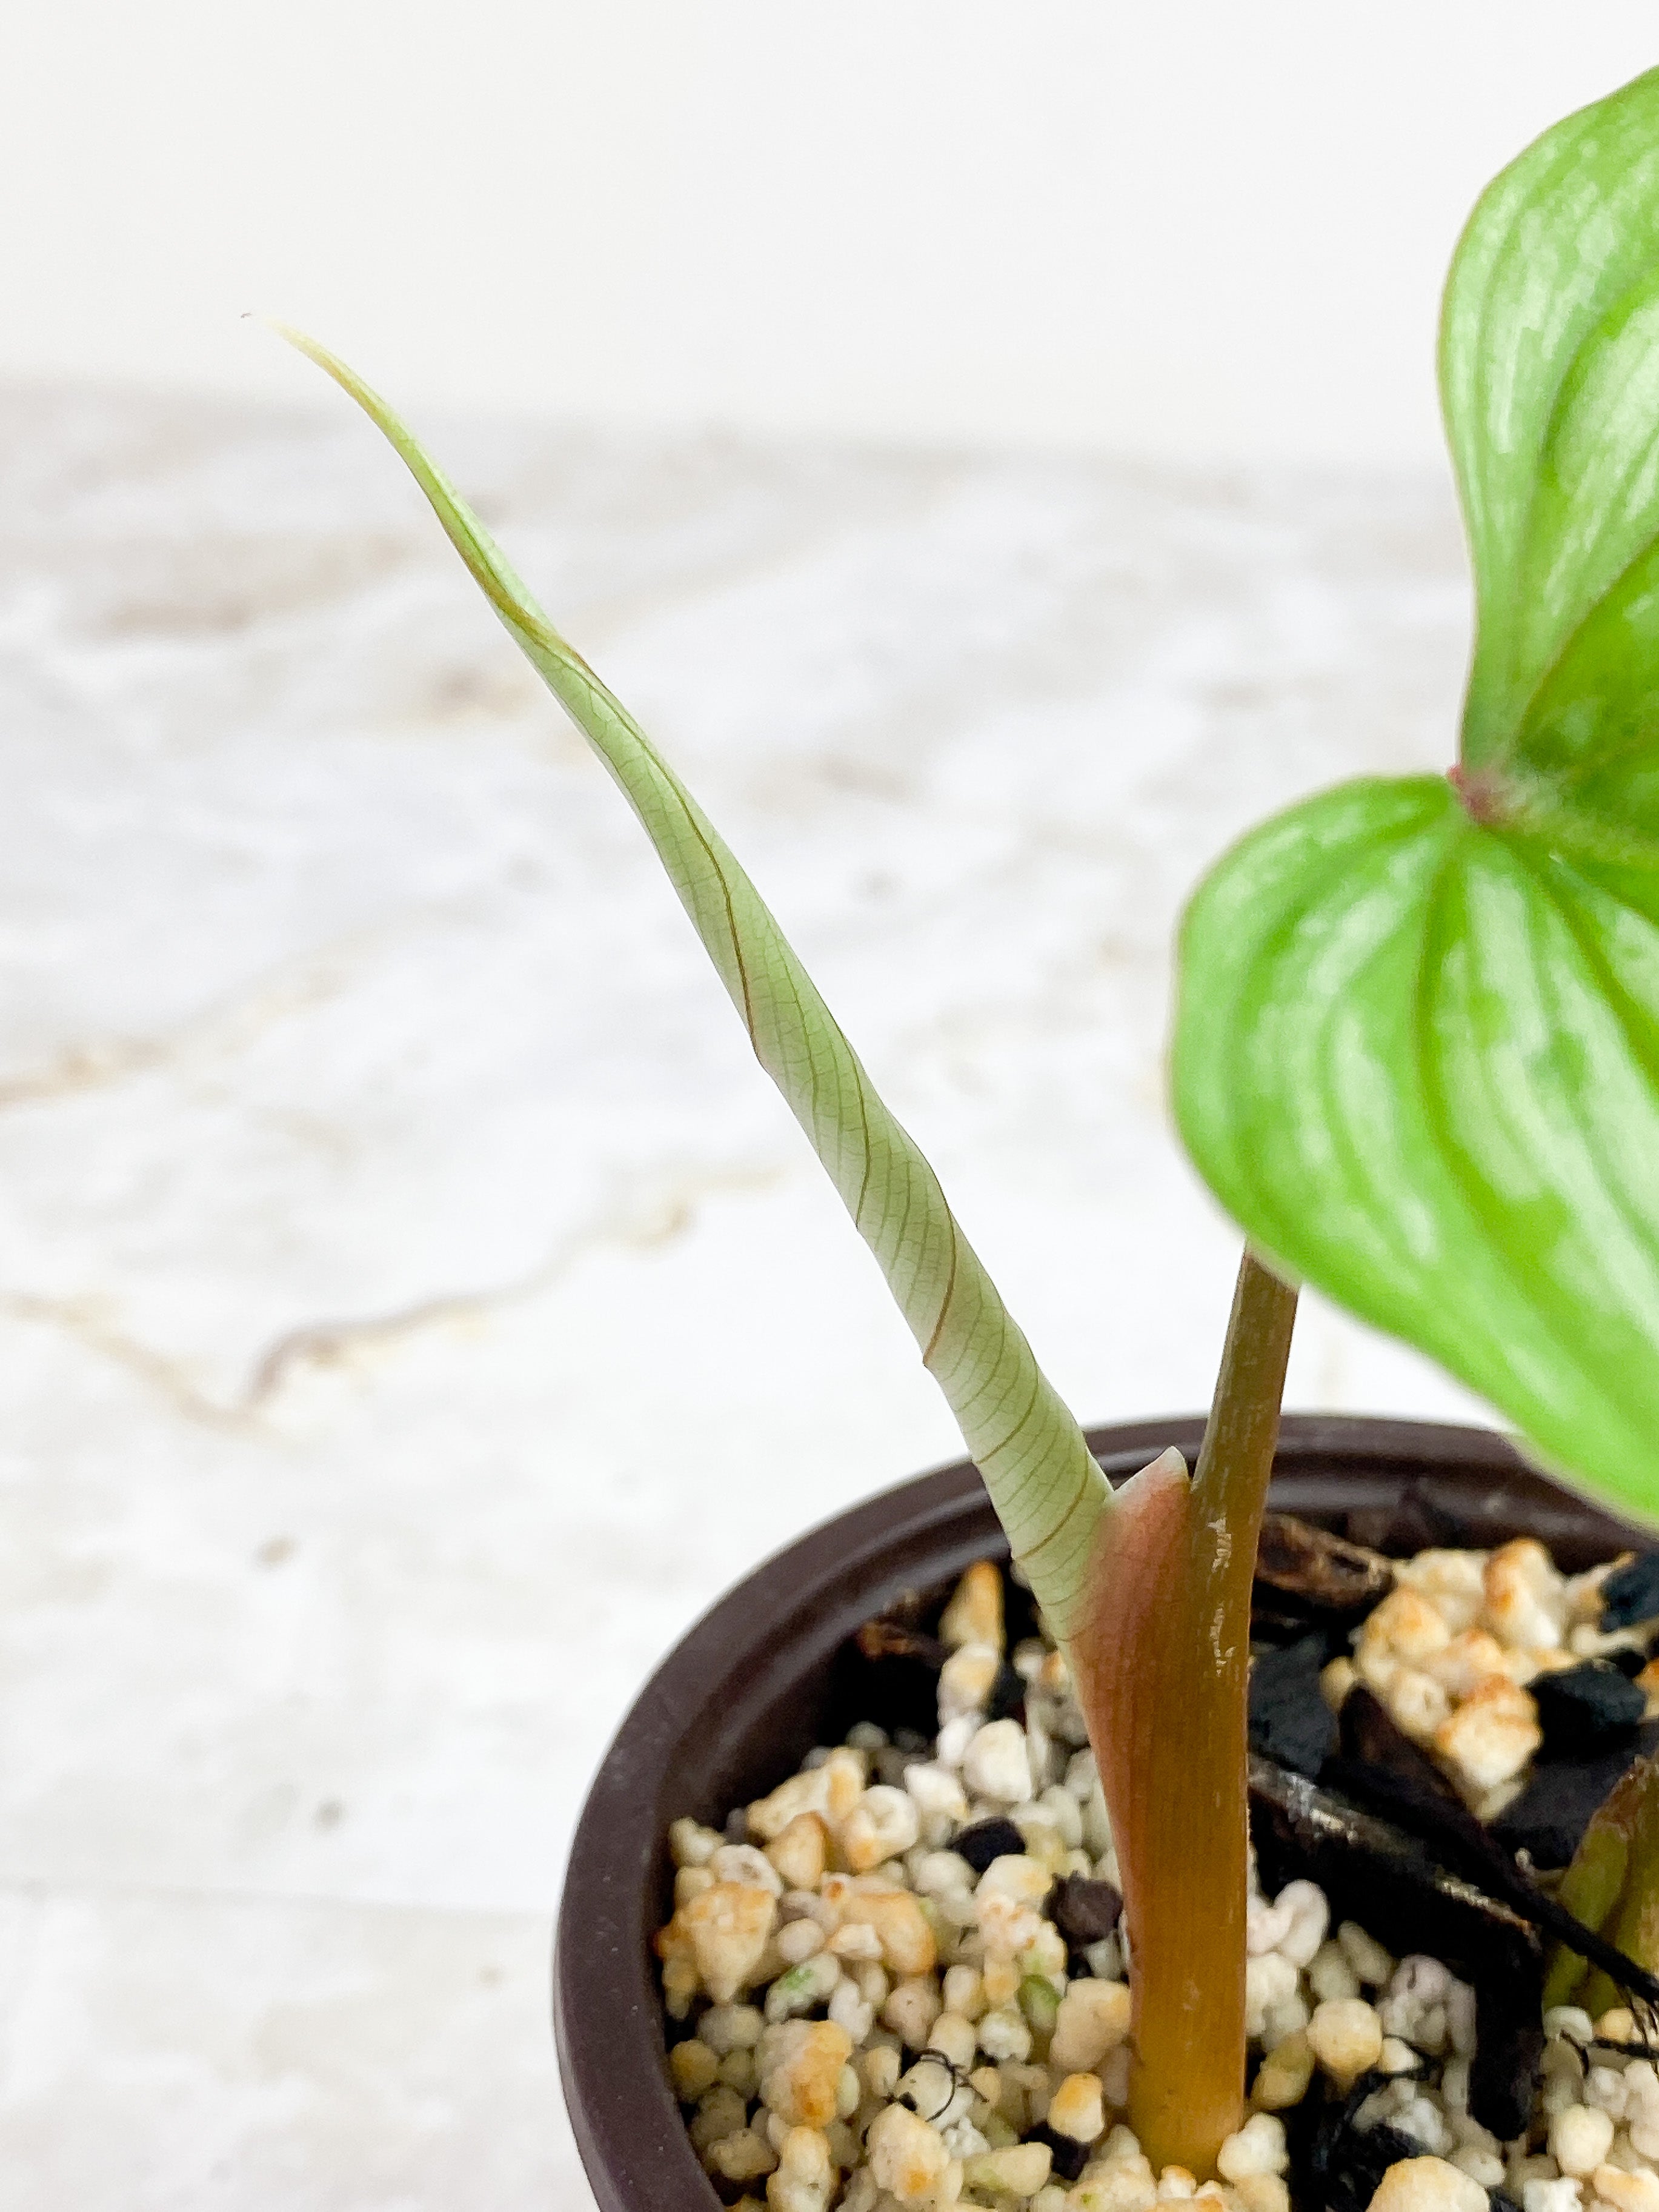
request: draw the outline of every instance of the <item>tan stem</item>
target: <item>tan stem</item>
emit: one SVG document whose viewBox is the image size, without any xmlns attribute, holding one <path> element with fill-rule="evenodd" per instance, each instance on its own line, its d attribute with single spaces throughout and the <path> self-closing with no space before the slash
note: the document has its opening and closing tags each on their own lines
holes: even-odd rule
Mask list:
<svg viewBox="0 0 1659 2212">
<path fill-rule="evenodd" d="M 1272 1465 L 1297 1296 L 1247 1251 L 1240 1271 L 1211 1419 L 1191 1486 L 1164 1460 L 1136 1479 L 1097 1545 L 1089 1626 L 1073 1644 L 1073 1661 L 1100 1765 L 1123 1881 L 1135 1996 L 1130 2121 L 1156 2171 L 1174 2163 L 1206 2179 L 1223 2141 L 1243 2120 L 1248 1826 L 1246 1709 L 1250 1596 L 1260 1522 Z"/>
</svg>

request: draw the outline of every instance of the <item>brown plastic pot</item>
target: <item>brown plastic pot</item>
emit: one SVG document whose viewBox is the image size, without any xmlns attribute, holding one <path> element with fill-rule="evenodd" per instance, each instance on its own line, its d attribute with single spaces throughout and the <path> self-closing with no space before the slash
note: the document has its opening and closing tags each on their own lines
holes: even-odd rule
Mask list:
<svg viewBox="0 0 1659 2212">
<path fill-rule="evenodd" d="M 731 1807 L 766 1793 L 818 1741 L 836 1741 L 858 1715 L 838 1711 L 836 1655 L 861 1624 L 906 1590 L 927 1589 L 1007 1548 L 975 1468 L 963 1462 L 902 1484 L 817 1528 L 767 1562 L 714 1606 L 663 1662 L 625 1720 L 599 1771 L 578 1826 L 564 1887 L 555 1950 L 554 2018 L 562 2077 L 578 2146 L 601 2212 L 713 2212 L 720 2201 L 692 2150 L 665 2074 L 664 2021 L 651 1940 L 671 1911 L 672 1871 L 665 1839 L 669 1821 L 685 1814 L 719 1826 Z M 1283 1423 L 1271 1503 L 1375 1547 L 1402 1553 L 1438 1540 L 1488 1546 L 1535 1534 L 1572 1572 L 1651 1539 L 1528 1468 L 1498 1436 L 1481 1430 L 1380 1419 L 1290 1415 Z M 1121 1481 L 1171 1442 L 1194 1460 L 1202 1433 L 1201 1416 L 1094 1430 L 1089 1442 L 1110 1480 Z"/>
</svg>

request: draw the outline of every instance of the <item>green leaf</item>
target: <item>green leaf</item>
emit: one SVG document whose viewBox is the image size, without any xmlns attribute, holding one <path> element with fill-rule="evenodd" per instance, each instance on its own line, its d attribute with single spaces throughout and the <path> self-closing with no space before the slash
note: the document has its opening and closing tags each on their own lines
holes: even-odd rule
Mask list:
<svg viewBox="0 0 1659 2212">
<path fill-rule="evenodd" d="M 1447 288 L 1441 339 L 1441 387 L 1476 574 L 1477 635 L 1463 726 L 1462 757 L 1476 812 L 1547 836 L 1555 845 L 1626 861 L 1659 860 L 1659 70 L 1652 71 L 1548 131 L 1494 181 L 1479 203 L 1459 246 Z"/>
<path fill-rule="evenodd" d="M 757 1057 L 797 1117 L 878 1261 L 955 1414 L 1011 1540 L 1058 1636 L 1068 1639 L 1081 1615 L 1086 1561 L 1110 1494 L 1074 1419 L 1053 1389 L 949 1209 L 932 1167 L 884 1104 L 755 887 L 681 781 L 617 701 L 542 614 L 481 523 L 386 404 L 337 359 L 299 332 L 283 333 L 326 370 L 368 413 L 402 456 L 501 623 L 591 744 L 635 809 L 744 1024 Z"/>
<path fill-rule="evenodd" d="M 1309 802 L 1260 830 L 1224 859 L 1192 904 L 1183 933 L 1174 1076 L 1180 1126 L 1200 1170 L 1261 1248 L 1369 1320 L 1422 1347 L 1509 1415 L 1543 1455 L 1638 1512 L 1659 1516 L 1659 70 L 1545 133 L 1482 196 L 1460 244 L 1447 289 L 1440 351 L 1443 395 L 1476 575 L 1477 627 L 1455 791 L 1438 781 L 1358 783 Z"/>
<path fill-rule="evenodd" d="M 1440 779 L 1347 784 L 1271 821 L 1227 856 L 1198 893 L 1183 926 L 1173 1072 L 1176 1114 L 1194 1161 L 1229 1210 L 1264 1252 L 1378 1326 L 1418 1345 L 1504 1412 L 1547 1457 L 1643 1515 L 1659 1516 L 1659 885 L 1653 873 L 1554 854 L 1536 839 L 1476 823 Z"/>
</svg>

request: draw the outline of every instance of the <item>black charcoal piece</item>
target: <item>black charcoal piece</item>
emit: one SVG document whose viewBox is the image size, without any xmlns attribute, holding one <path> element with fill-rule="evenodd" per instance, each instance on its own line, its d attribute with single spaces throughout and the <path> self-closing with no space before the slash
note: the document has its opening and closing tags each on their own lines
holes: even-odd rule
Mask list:
<svg viewBox="0 0 1659 2212">
<path fill-rule="evenodd" d="M 1343 1702 L 1340 1729 L 1341 1751 L 1346 1758 L 1385 1768 L 1412 1779 L 1436 1796 L 1460 1802 L 1453 1785 L 1421 1749 L 1407 1736 L 1372 1690 L 1361 1682 L 1355 1685 Z"/>
<path fill-rule="evenodd" d="M 872 1721 L 895 1736 L 902 1731 L 930 1743 L 938 1727 L 938 1676 L 946 1650 L 937 1639 L 922 1632 L 908 1619 L 890 1613 L 866 1624 L 843 1648 L 837 1659 L 835 1708 L 842 1729 L 858 1721 Z"/>
<path fill-rule="evenodd" d="M 1270 1590 L 1265 1595 L 1259 1585 L 1253 1597 L 1250 1621 L 1251 1646 L 1261 1644 L 1277 1647 L 1299 1640 L 1310 1632 L 1310 1615 L 1279 1607 Z M 1346 1634 L 1339 1629 L 1326 1636 L 1328 1656 L 1334 1656 L 1346 1646 Z"/>
<path fill-rule="evenodd" d="M 1073 1875 L 1060 1878 L 1050 1892 L 1044 1911 L 1073 1950 L 1083 1950 L 1115 1932 L 1121 1913 L 1122 1901 L 1120 1892 L 1109 1882 Z"/>
<path fill-rule="evenodd" d="M 1090 2148 L 1042 2124 L 1026 2130 L 1024 2142 L 1047 2144 L 1053 2153 L 1053 2174 L 1059 2180 L 1070 2185 L 1079 2179 L 1089 2160 Z"/>
<path fill-rule="evenodd" d="M 1489 1834 L 1426 1753 L 1406 1736 L 1371 1691 L 1358 1684 L 1344 1701 L 1340 1724 L 1340 1756 L 1329 1762 L 1319 1779 L 1426 1842 L 1441 1864 L 1480 1879 L 1498 1856 Z"/>
<path fill-rule="evenodd" d="M 1263 1516 L 1255 1572 L 1258 1596 L 1269 1590 L 1279 1607 L 1354 1620 L 1369 1612 L 1393 1586 L 1395 1573 L 1392 1563 L 1379 1553 L 1347 1541 L 1290 1515 L 1269 1512 Z"/>
<path fill-rule="evenodd" d="M 1498 1978 L 1480 1982 L 1476 1987 L 1476 2047 L 1471 2063 L 1469 2104 L 1470 2113 L 1503 2142 L 1509 2142 L 1526 2130 L 1532 2114 L 1536 2081 L 1544 2047 L 1538 1984 L 1507 1988 Z"/>
<path fill-rule="evenodd" d="M 1026 1692 L 1026 1684 L 1012 1665 L 1005 1660 L 1000 1667 L 987 1702 L 986 1716 L 988 1722 L 1010 1717 L 1022 1717 Z"/>
<path fill-rule="evenodd" d="M 1309 2185 L 1313 2177 L 1313 2160 L 1321 2122 L 1329 2112 L 1317 2087 L 1297 2105 L 1283 2111 L 1278 2115 L 1285 2127 L 1288 2162 L 1285 2177 L 1291 2192 L 1292 2212 L 1323 2212 L 1323 2201 L 1316 2188 L 1310 2192 Z"/>
<path fill-rule="evenodd" d="M 1606 1631 L 1621 1628 L 1659 1616 L 1659 1549 L 1642 1554 L 1609 1576 L 1602 1586 L 1603 1609 L 1601 1625 Z"/>
<path fill-rule="evenodd" d="M 1319 1676 L 1326 1662 L 1327 1646 L 1324 1635 L 1316 1632 L 1279 1650 L 1261 1655 L 1251 1666 L 1249 1690 L 1249 1731 L 1251 1747 L 1292 1771 L 1313 1779 L 1337 1741 L 1337 1722 L 1322 1692 Z"/>
<path fill-rule="evenodd" d="M 1645 1723 L 1626 1741 L 1577 1758 L 1540 1759 L 1524 1790 L 1492 1826 L 1493 1837 L 1510 1853 L 1524 1850 L 1535 1867 L 1547 1870 L 1568 1865 L 1590 1818 L 1637 1756 L 1648 1756 L 1659 1748 L 1659 1723 Z"/>
<path fill-rule="evenodd" d="M 1025 1848 L 1024 1836 L 1011 1820 L 998 1817 L 982 1820 L 959 1830 L 947 1847 L 963 1857 L 977 1875 L 982 1875 L 999 1856 L 1023 1854 Z"/>
<path fill-rule="evenodd" d="M 1544 1753 L 1574 1757 L 1616 1741 L 1629 1742 L 1645 1715 L 1646 1694 L 1614 1668 L 1592 1660 L 1577 1667 L 1540 1674 L 1529 1685 L 1545 1738 Z"/>
</svg>

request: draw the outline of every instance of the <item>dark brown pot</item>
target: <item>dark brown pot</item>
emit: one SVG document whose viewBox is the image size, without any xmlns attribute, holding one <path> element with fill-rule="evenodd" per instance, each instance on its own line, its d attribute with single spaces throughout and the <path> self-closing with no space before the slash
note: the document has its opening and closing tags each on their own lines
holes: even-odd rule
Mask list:
<svg viewBox="0 0 1659 2212">
<path fill-rule="evenodd" d="M 664 2025 L 651 1938 L 671 1912 L 672 1872 L 665 1839 L 670 1820 L 685 1814 L 719 1826 L 730 1807 L 766 1793 L 818 1741 L 835 1741 L 858 1715 L 837 1711 L 836 1654 L 860 1625 L 906 1589 L 927 1588 L 1007 1547 L 975 1468 L 963 1462 L 903 1484 L 827 1523 L 768 1561 L 717 1604 L 665 1658 L 625 1720 L 597 1775 L 578 1826 L 565 1882 L 555 1951 L 554 2018 L 562 2077 L 579 2148 L 601 2212 L 712 2212 L 720 2202 L 692 2151 L 665 2074 Z M 1478 1429 L 1355 1418 L 1287 1416 L 1282 1429 L 1271 1503 L 1377 1547 L 1402 1553 L 1439 1540 L 1486 1547 L 1535 1534 L 1571 1571 L 1651 1540 L 1527 1468 L 1501 1437 Z M 1171 1442 L 1196 1459 L 1201 1417 L 1094 1430 L 1089 1441 L 1109 1478 L 1121 1482 Z"/>
</svg>

